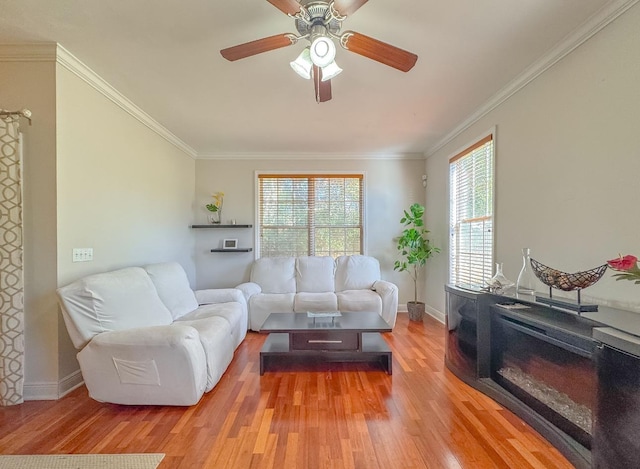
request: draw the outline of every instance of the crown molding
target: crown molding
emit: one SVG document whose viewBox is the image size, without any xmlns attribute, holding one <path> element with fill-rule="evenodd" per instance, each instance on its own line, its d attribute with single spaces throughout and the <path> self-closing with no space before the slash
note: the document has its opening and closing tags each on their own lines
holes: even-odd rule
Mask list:
<svg viewBox="0 0 640 469">
<path fill-rule="evenodd" d="M 546 54 L 530 66 L 460 124 L 433 146 L 424 152 L 427 158 L 435 153 L 449 143 L 479 120 L 518 92 L 577 48 L 583 44 L 633 6 L 640 0 L 613 0 L 566 37 Z"/>
<path fill-rule="evenodd" d="M 159 123 L 148 114 L 113 87 L 101 77 L 62 46 L 57 44 L 57 63 L 73 73 L 143 124 L 189 156 L 195 159 L 198 153 L 192 148 Z"/>
<path fill-rule="evenodd" d="M 133 117 L 193 159 L 197 158 L 197 152 L 184 142 L 117 90 L 90 68 L 72 54 L 61 45 L 56 43 L 25 43 L 21 44 L 0 44 L 0 61 L 9 62 L 43 62 L 48 61 L 55 62 L 74 74 Z"/>
<path fill-rule="evenodd" d="M 307 153 L 303 152 L 297 153 L 286 153 L 270 152 L 268 153 L 199 153 L 197 159 L 202 160 L 296 160 L 300 161 L 309 160 L 424 160 L 426 156 L 422 153 L 390 153 L 386 154 L 346 153 Z"/>
</svg>

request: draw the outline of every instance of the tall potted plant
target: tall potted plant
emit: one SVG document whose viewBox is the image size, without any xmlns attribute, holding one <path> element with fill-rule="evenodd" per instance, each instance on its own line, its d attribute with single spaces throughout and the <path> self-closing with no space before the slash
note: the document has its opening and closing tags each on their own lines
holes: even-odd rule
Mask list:
<svg viewBox="0 0 640 469">
<path fill-rule="evenodd" d="M 405 228 L 398 239 L 397 248 L 403 258 L 394 262 L 394 270 L 401 272 L 405 271 L 409 273 L 414 282 L 414 301 L 408 301 L 407 306 L 410 320 L 417 321 L 421 321 L 425 311 L 425 303 L 418 301 L 418 278 L 419 270 L 425 265 L 427 260 L 435 253 L 440 252 L 440 249 L 433 246 L 426 236 L 429 232 L 424 226 L 424 222 L 422 218 L 425 210 L 424 206 L 415 203 L 410 206 L 408 212 L 406 209 L 400 222 Z"/>
</svg>

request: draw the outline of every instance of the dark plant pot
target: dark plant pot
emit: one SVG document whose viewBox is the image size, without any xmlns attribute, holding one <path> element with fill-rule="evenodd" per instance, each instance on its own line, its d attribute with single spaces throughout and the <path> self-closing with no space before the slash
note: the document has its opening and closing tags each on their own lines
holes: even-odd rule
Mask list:
<svg viewBox="0 0 640 469">
<path fill-rule="evenodd" d="M 421 302 L 415 302 L 411 301 L 407 303 L 407 307 L 410 321 L 422 321 L 425 311 L 425 303 Z"/>
</svg>

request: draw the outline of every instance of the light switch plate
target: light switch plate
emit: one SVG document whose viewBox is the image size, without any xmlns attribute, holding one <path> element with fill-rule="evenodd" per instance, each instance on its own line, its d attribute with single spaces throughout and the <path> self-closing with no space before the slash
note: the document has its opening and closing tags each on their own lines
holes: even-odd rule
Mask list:
<svg viewBox="0 0 640 469">
<path fill-rule="evenodd" d="M 72 262 L 85 262 L 93 260 L 93 248 L 73 248 Z"/>
</svg>

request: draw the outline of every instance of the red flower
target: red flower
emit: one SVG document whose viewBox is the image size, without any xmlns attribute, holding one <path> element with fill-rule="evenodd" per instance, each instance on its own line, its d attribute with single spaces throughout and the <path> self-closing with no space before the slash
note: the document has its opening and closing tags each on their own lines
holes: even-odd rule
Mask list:
<svg viewBox="0 0 640 469">
<path fill-rule="evenodd" d="M 636 256 L 630 255 L 626 255 L 626 256 L 611 260 L 607 261 L 609 267 L 615 270 L 622 271 L 629 271 L 635 267 L 638 260 Z"/>
</svg>

